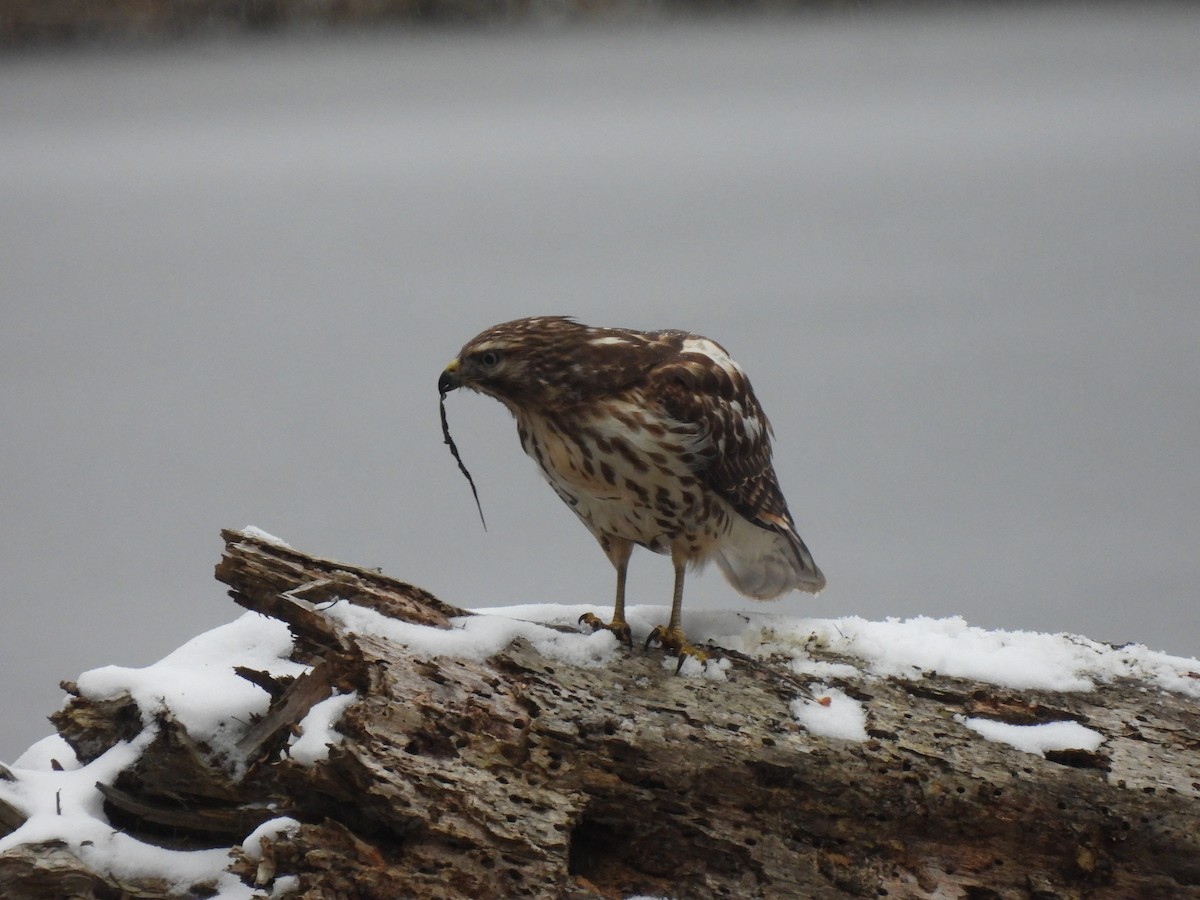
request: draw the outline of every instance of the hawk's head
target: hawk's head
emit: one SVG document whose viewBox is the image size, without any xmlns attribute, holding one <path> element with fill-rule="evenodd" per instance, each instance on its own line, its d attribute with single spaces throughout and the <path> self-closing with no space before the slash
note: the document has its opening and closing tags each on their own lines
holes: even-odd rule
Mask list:
<svg viewBox="0 0 1200 900">
<path fill-rule="evenodd" d="M 587 399 L 628 383 L 662 355 L 654 350 L 661 345 L 656 336 L 626 330 L 591 328 L 566 317 L 541 316 L 515 320 L 491 327 L 468 342 L 440 376 L 438 386 L 441 393 L 463 387 L 497 398 L 515 412 L 520 409 L 544 411 L 569 409 Z"/>
</svg>

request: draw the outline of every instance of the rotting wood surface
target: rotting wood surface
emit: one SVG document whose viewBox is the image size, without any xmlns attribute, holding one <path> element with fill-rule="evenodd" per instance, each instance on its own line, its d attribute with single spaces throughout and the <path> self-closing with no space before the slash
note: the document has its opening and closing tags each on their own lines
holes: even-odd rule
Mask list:
<svg viewBox="0 0 1200 900">
<path fill-rule="evenodd" d="M 232 777 L 229 760 L 213 760 L 178 725 L 167 720 L 137 768 L 107 793 L 109 815 L 132 833 L 172 846 L 235 846 L 256 823 L 285 812 L 305 823 L 294 835 L 266 846 L 261 861 L 235 854 L 235 871 L 269 891 L 273 877 L 298 875 L 302 898 L 696 897 L 833 898 L 1200 898 L 1200 709 L 1189 699 L 1128 680 L 1077 693 L 1008 690 L 928 673 L 918 681 L 860 676 L 828 680 L 868 708 L 868 741 L 841 741 L 809 735 L 797 724 L 788 706 L 804 689 L 782 660 L 734 658 L 726 681 L 676 677 L 656 652 L 635 650 L 601 668 L 580 668 L 547 658 L 519 640 L 486 661 L 422 657 L 380 638 L 343 631 L 320 607 L 324 602 L 356 603 L 413 623 L 442 628 L 466 613 L 395 579 L 229 531 L 217 575 L 238 604 L 287 621 L 296 637 L 295 658 L 314 668 L 286 684 L 247 670 L 243 675 L 272 693 L 272 708 L 241 739 L 244 775 Z M 1107 736 L 1098 752 L 1064 751 L 1046 758 L 982 739 L 954 721 L 959 714 L 1024 724 L 1071 719 Z M 86 761 L 128 733 L 136 717 L 118 701 L 98 705 L 78 697 L 55 717 L 60 730 Z M 346 740 L 309 768 L 285 757 L 286 739 L 309 708 L 335 691 L 359 691 L 338 725 Z M 67 896 L 110 897 L 52 853 L 0 858 L 0 895 L 18 900 L 33 868 L 40 891 L 55 864 L 84 887 Z M 132 897 L 166 897 L 151 885 L 122 885 Z M 860 665 L 813 648 L 814 659 Z"/>
</svg>

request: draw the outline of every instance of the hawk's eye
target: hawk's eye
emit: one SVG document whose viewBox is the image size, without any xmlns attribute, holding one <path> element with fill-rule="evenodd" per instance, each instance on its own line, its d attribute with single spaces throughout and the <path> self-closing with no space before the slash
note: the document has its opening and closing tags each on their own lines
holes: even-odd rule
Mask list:
<svg viewBox="0 0 1200 900">
<path fill-rule="evenodd" d="M 494 369 L 499 363 L 501 358 L 499 353 L 493 350 L 488 350 L 480 354 L 478 358 L 480 365 L 486 369 Z"/>
</svg>

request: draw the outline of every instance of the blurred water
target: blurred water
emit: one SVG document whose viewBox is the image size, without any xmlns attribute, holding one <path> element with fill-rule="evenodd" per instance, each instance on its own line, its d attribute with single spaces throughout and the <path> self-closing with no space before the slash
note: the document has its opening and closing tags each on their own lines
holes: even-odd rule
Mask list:
<svg viewBox="0 0 1200 900">
<path fill-rule="evenodd" d="M 211 578 L 220 527 L 256 524 L 305 549 L 384 569 L 462 605 L 591 600 L 605 613 L 613 590 L 610 565 L 521 454 L 507 413 L 482 397 L 450 397 L 450 425 L 480 488 L 491 531 L 480 530 L 468 489 L 440 441 L 434 381 L 461 343 L 490 323 L 536 312 L 570 313 L 595 324 L 687 328 L 718 338 L 746 365 L 777 430 L 777 469 L 804 536 L 831 582 L 826 594 L 757 606 L 735 595 L 714 570 L 689 581 L 686 605 L 869 617 L 961 614 L 980 626 L 1070 631 L 1200 655 L 1200 403 L 1200 12 L 1152 7 L 687 23 L 564 32 L 438 34 L 211 44 L 168 51 L 11 56 L 0 61 L 0 466 L 0 558 L 6 609 L 0 757 L 9 759 L 46 731 L 59 680 L 101 663 L 143 664 L 237 613 Z M 643 552 L 631 568 L 631 602 L 668 602 L 670 565 Z"/>
</svg>

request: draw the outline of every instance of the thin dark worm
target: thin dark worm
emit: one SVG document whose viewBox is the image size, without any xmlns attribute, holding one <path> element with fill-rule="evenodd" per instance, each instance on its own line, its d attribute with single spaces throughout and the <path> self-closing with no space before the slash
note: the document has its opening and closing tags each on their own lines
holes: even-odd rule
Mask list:
<svg viewBox="0 0 1200 900">
<path fill-rule="evenodd" d="M 449 431 L 445 405 L 446 392 L 439 392 L 439 405 L 441 424 L 445 443 L 449 448 L 460 470 L 466 478 L 471 488 L 483 526 L 486 532 L 487 528 L 477 490 L 472 477 L 463 462 Z"/>
</svg>

